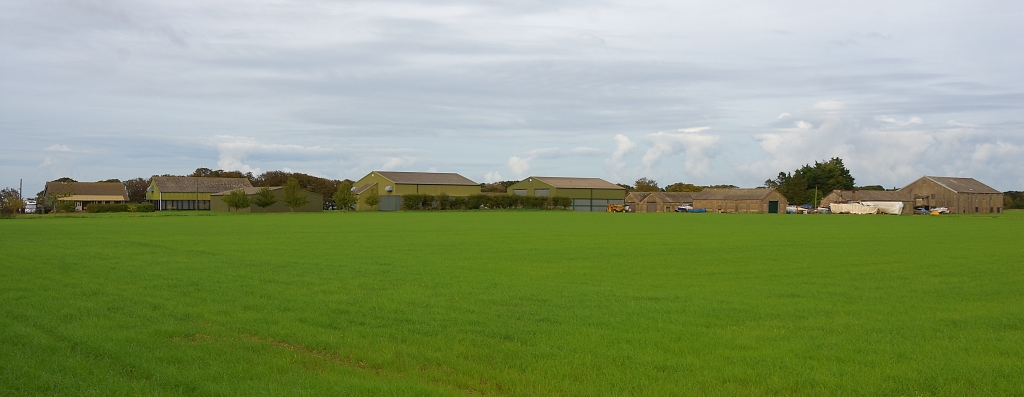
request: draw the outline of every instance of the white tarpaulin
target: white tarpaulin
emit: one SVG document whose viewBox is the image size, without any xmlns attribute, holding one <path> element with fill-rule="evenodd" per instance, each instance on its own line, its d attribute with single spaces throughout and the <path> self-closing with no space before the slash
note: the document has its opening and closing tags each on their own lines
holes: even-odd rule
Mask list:
<svg viewBox="0 0 1024 397">
<path fill-rule="evenodd" d="M 904 206 L 904 202 L 862 202 L 862 204 L 879 208 L 879 213 L 899 215 L 903 212 Z"/>
<path fill-rule="evenodd" d="M 877 214 L 879 209 L 878 207 L 854 203 L 848 204 L 839 204 L 833 203 L 829 205 L 830 212 L 834 213 L 865 214 Z"/>
</svg>

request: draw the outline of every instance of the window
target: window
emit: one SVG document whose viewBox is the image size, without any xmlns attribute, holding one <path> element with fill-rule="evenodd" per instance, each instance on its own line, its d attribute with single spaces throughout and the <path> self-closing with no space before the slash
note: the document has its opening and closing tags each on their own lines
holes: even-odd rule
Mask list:
<svg viewBox="0 0 1024 397">
<path fill-rule="evenodd" d="M 979 213 L 979 207 L 975 207 L 975 214 Z"/>
<path fill-rule="evenodd" d="M 930 198 L 934 200 L 936 198 L 936 194 L 932 194 L 931 193 Z"/>
<path fill-rule="evenodd" d="M 521 196 L 526 196 L 526 189 L 514 189 L 513 191 L 514 195 Z"/>
</svg>

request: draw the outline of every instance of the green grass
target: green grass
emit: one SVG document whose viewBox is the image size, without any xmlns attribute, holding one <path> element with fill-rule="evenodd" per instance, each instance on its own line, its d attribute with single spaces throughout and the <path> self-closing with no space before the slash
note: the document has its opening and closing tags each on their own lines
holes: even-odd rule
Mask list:
<svg viewBox="0 0 1024 397">
<path fill-rule="evenodd" d="M 864 216 L 574 213 L 570 212 L 461 212 L 453 213 L 193 214 L 99 214 L 77 217 L 27 217 L 0 222 L 0 395 L 505 395 L 800 395 L 943 396 L 1024 395 L 1024 212 L 993 216 Z"/>
</svg>

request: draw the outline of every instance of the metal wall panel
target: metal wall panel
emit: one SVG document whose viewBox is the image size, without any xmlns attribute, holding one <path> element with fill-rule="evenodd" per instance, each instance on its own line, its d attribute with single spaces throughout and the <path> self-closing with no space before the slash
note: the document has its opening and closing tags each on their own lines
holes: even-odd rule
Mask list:
<svg viewBox="0 0 1024 397">
<path fill-rule="evenodd" d="M 380 202 L 378 206 L 378 211 L 396 211 L 401 208 L 402 200 L 401 196 L 380 196 Z"/>
</svg>

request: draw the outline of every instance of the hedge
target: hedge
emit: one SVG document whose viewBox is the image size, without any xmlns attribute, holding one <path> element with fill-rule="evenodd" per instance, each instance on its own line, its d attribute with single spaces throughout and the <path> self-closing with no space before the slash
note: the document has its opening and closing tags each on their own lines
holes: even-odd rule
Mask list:
<svg viewBox="0 0 1024 397">
<path fill-rule="evenodd" d="M 138 204 L 134 203 L 122 204 L 105 204 L 94 203 L 87 205 L 86 210 L 89 213 L 101 213 L 124 212 L 154 212 L 155 209 L 153 203 L 144 203 Z"/>
<path fill-rule="evenodd" d="M 504 194 L 494 195 L 477 194 L 466 197 L 453 197 L 443 194 L 437 196 L 425 194 L 407 194 L 402 196 L 402 209 L 410 211 L 421 210 L 465 210 L 488 209 L 536 209 L 540 210 L 567 209 L 571 206 L 572 199 L 568 197 L 521 196 Z"/>
</svg>

